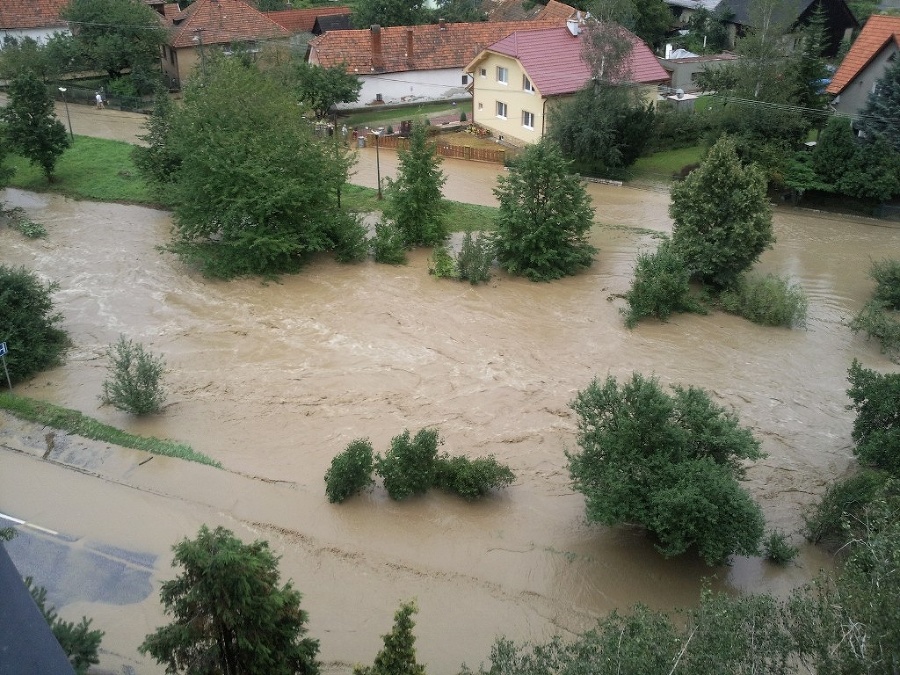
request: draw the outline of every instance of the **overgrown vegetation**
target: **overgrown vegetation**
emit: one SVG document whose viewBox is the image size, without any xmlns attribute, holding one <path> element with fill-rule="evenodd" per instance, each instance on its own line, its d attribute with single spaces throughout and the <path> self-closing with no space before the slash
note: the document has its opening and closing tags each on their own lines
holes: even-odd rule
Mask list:
<svg viewBox="0 0 900 675">
<path fill-rule="evenodd" d="M 482 233 L 473 236 L 471 232 L 465 232 L 460 251 L 456 258 L 457 277 L 462 281 L 468 281 L 473 285 L 486 282 L 490 279 L 491 275 L 490 269 L 493 261 L 494 255 L 491 245 L 490 238 Z"/>
<path fill-rule="evenodd" d="M 641 251 L 638 255 L 631 287 L 625 296 L 628 306 L 627 310 L 623 310 L 625 317 L 625 325 L 632 329 L 641 319 L 652 316 L 664 322 L 674 312 L 701 312 L 705 311 L 701 303 L 693 296 L 690 284 L 691 275 L 679 254 L 668 240 L 660 244 L 654 252 Z"/>
<path fill-rule="evenodd" d="M 46 283 L 23 267 L 17 268 L 0 265 L 0 342 L 7 342 L 6 365 L 12 382 L 20 382 L 46 369 L 60 364 L 70 343 L 66 332 L 59 327 L 62 322 L 62 315 L 55 311 L 52 295 L 58 288 L 58 284 L 52 282 Z"/>
<path fill-rule="evenodd" d="M 86 675 L 92 665 L 99 663 L 99 650 L 105 631 L 90 629 L 92 619 L 83 616 L 79 623 L 65 621 L 59 617 L 54 607 L 47 604 L 47 590 L 42 586 L 34 586 L 33 577 L 25 577 L 25 584 L 56 639 L 69 659 L 76 675 Z"/>
<path fill-rule="evenodd" d="M 358 494 L 373 483 L 372 473 L 374 469 L 374 452 L 370 441 L 365 438 L 353 440 L 343 451 L 333 458 L 330 467 L 326 473 L 324 478 L 326 485 L 326 495 L 330 503 L 340 503 L 350 497 Z"/>
<path fill-rule="evenodd" d="M 425 666 L 417 662 L 415 644 L 416 639 L 413 633 L 415 625 L 412 616 L 419 610 L 414 602 L 407 602 L 402 604 L 395 614 L 393 627 L 390 633 L 383 636 L 383 648 L 377 653 L 373 666 L 356 666 L 353 670 L 353 675 L 425 675 Z"/>
<path fill-rule="evenodd" d="M 515 475 L 509 467 L 500 463 L 492 456 L 478 458 L 471 460 L 463 456 L 450 456 L 445 453 L 436 458 L 435 485 L 447 491 L 458 495 L 470 501 L 483 497 L 492 490 L 507 487 L 515 481 Z"/>
<path fill-rule="evenodd" d="M 7 220 L 10 227 L 20 232 L 23 236 L 33 239 L 46 237 L 47 231 L 43 224 L 32 222 L 26 215 L 24 209 L 17 207 L 5 210 L 2 209 L 2 203 L 0 203 L 0 219 Z"/>
<path fill-rule="evenodd" d="M 785 565 L 794 560 L 799 553 L 799 549 L 791 545 L 787 536 L 779 530 L 773 530 L 767 535 L 763 541 L 763 550 L 765 558 L 775 564 L 780 565 Z"/>
<path fill-rule="evenodd" d="M 761 278 L 742 275 L 731 288 L 723 291 L 719 298 L 722 307 L 727 311 L 741 316 L 755 323 L 766 326 L 778 326 L 789 328 L 805 325 L 808 301 L 802 287 L 790 283 L 789 279 L 771 274 Z"/>
<path fill-rule="evenodd" d="M 155 454 L 179 458 L 221 468 L 220 463 L 184 444 L 134 435 L 107 425 L 76 411 L 26 397 L 0 392 L 0 409 L 4 409 L 19 418 L 38 423 L 53 429 L 58 429 L 90 439 L 124 447 L 132 448 Z"/>
<path fill-rule="evenodd" d="M 900 260 L 894 259 L 873 262 L 869 275 L 875 280 L 877 285 L 872 298 L 849 324 L 853 332 L 863 332 L 870 338 L 874 338 L 879 341 L 882 352 L 894 361 L 900 360 Z"/>
<path fill-rule="evenodd" d="M 112 405 L 118 409 L 136 415 L 142 415 L 156 413 L 160 411 L 165 401 L 166 395 L 163 379 L 165 364 L 164 359 L 145 350 L 144 346 L 120 335 L 119 340 L 107 348 L 108 374 L 102 385 L 103 391 L 101 398 L 103 403 Z"/>
<path fill-rule="evenodd" d="M 406 242 L 402 231 L 392 222 L 379 221 L 375 226 L 375 235 L 371 240 L 371 245 L 375 261 L 379 263 L 395 265 L 406 264 Z"/>
<path fill-rule="evenodd" d="M 856 413 L 852 434 L 855 445 L 854 452 L 864 465 L 884 471 L 900 479 L 900 373 L 879 374 L 875 371 L 863 368 L 855 358 L 847 375 L 851 386 L 847 392 Z"/>
<path fill-rule="evenodd" d="M 578 442 L 581 452 L 566 452 L 575 488 L 586 496 L 587 519 L 607 525 L 634 524 L 643 526 L 656 540 L 656 548 L 668 558 L 694 549 L 708 565 L 723 564 L 731 554 L 756 555 L 765 525 L 760 508 L 738 484 L 744 474 L 743 461 L 762 458 L 758 442 L 748 428 L 741 427 L 735 414 L 713 404 L 705 390 L 675 386 L 671 395 L 664 391 L 657 380 L 636 373 L 621 385 L 611 375 L 602 382 L 596 379 L 578 394 L 571 406 L 578 416 Z"/>
<path fill-rule="evenodd" d="M 439 439 L 437 431 L 432 429 L 421 429 L 412 439 L 408 430 L 392 439 L 390 448 L 386 454 L 376 460 L 375 469 L 384 482 L 384 486 L 392 500 L 402 500 L 414 495 L 423 494 L 435 484 L 436 476 L 436 462 Z"/>
</svg>

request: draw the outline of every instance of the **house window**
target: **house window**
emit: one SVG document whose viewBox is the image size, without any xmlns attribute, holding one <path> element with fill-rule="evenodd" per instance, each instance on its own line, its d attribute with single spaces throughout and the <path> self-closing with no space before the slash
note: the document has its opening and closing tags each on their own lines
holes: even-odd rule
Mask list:
<svg viewBox="0 0 900 675">
<path fill-rule="evenodd" d="M 507 104 L 503 102 L 497 101 L 496 104 L 496 111 L 497 117 L 503 119 L 507 119 L 508 108 Z"/>
<path fill-rule="evenodd" d="M 480 68 L 480 76 L 484 78 L 487 76 L 487 69 L 485 68 Z"/>
<path fill-rule="evenodd" d="M 534 129 L 535 118 L 535 114 L 524 110 L 522 113 L 522 126 L 530 130 Z"/>
<path fill-rule="evenodd" d="M 175 62 L 175 51 L 170 46 L 169 51 L 171 64 L 172 63 L 174 66 Z"/>
<path fill-rule="evenodd" d="M 523 75 L 522 80 L 522 87 L 524 91 L 534 93 L 534 88 L 530 80 L 527 76 Z"/>
<path fill-rule="evenodd" d="M 461 81 L 462 85 L 467 85 L 468 83 L 468 75 L 464 74 L 463 74 L 461 78 Z"/>
<path fill-rule="evenodd" d="M 497 74 L 497 82 L 504 84 L 508 84 L 508 69 L 504 67 L 500 67 L 498 66 L 496 70 Z"/>
<path fill-rule="evenodd" d="M 477 107 L 479 111 L 483 110 L 483 103 L 479 102 Z"/>
</svg>

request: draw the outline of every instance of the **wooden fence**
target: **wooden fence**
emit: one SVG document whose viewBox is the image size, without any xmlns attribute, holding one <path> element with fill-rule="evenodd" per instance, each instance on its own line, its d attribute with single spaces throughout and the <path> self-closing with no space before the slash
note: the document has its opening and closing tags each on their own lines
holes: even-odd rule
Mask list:
<svg viewBox="0 0 900 675">
<path fill-rule="evenodd" d="M 437 152 L 440 156 L 466 160 L 504 164 L 506 157 L 506 150 L 501 148 L 481 148 L 463 145 L 452 145 L 445 143 L 438 143 Z M 378 142 L 381 147 L 392 149 L 408 148 L 408 140 L 397 136 L 382 136 Z M 366 139 L 366 145 L 374 148 L 376 139 L 374 134 L 367 134 Z"/>
</svg>

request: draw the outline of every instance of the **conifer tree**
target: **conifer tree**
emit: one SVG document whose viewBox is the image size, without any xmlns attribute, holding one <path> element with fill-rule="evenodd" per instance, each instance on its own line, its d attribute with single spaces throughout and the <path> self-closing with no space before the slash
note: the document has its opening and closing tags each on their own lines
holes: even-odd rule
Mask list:
<svg viewBox="0 0 900 675">
<path fill-rule="evenodd" d="M 395 614 L 394 625 L 391 632 L 383 636 L 384 647 L 377 655 L 373 666 L 369 667 L 358 666 L 353 670 L 353 675 L 425 675 L 425 667 L 416 661 L 415 637 L 412 632 L 415 624 L 411 616 L 419 610 L 414 602 L 407 602 L 402 604 Z"/>
<path fill-rule="evenodd" d="M 896 152 L 900 152 L 900 59 L 894 59 L 877 83 L 874 91 L 870 93 L 865 107 L 861 112 L 858 123 L 859 128 L 868 136 L 883 135 Z"/>
</svg>

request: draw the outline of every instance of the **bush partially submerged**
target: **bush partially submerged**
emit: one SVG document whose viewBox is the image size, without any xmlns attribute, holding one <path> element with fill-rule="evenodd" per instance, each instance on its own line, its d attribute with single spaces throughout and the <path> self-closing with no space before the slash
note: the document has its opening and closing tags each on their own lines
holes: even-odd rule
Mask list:
<svg viewBox="0 0 900 675">
<path fill-rule="evenodd" d="M 653 253 L 641 252 L 638 256 L 632 286 L 625 296 L 629 306 L 625 313 L 625 323 L 628 328 L 633 328 L 641 319 L 652 316 L 664 321 L 674 312 L 704 312 L 701 303 L 691 295 L 690 282 L 691 274 L 669 241 L 664 241 Z"/>
<path fill-rule="evenodd" d="M 396 265 L 406 264 L 406 245 L 403 232 L 392 223 L 379 222 L 375 226 L 375 237 L 371 240 L 375 261 L 380 263 Z"/>
<path fill-rule="evenodd" d="M 720 302 L 726 311 L 739 315 L 755 323 L 766 326 L 779 326 L 788 328 L 805 325 L 808 301 L 802 287 L 790 283 L 788 279 L 772 275 L 761 278 L 741 277 L 734 287 L 723 292 L 720 296 Z"/>
<path fill-rule="evenodd" d="M 385 488 L 392 499 L 401 500 L 414 495 L 424 493 L 435 484 L 436 471 L 435 462 L 439 440 L 437 430 L 422 429 L 411 440 L 409 430 L 405 430 L 402 434 L 393 438 L 391 442 L 391 447 L 384 457 L 379 457 L 376 462 L 376 472 L 383 478 Z"/>
<path fill-rule="evenodd" d="M 456 259 L 456 265 L 459 279 L 475 285 L 489 280 L 491 275 L 490 270 L 493 259 L 493 252 L 488 238 L 481 234 L 473 238 L 472 232 L 466 232 L 463 239 L 461 249 Z"/>
<path fill-rule="evenodd" d="M 883 496 L 890 480 L 885 472 L 865 470 L 853 476 L 831 484 L 826 491 L 819 503 L 804 515 L 805 526 L 803 530 L 804 535 L 811 543 L 838 543 L 846 540 L 847 529 L 859 524 L 864 510 L 879 497 Z"/>
<path fill-rule="evenodd" d="M 340 503 L 350 497 L 358 494 L 373 483 L 372 473 L 374 468 L 374 454 L 372 446 L 369 440 L 362 437 L 351 442 L 344 451 L 334 457 L 324 478 L 326 485 L 326 495 L 330 503 Z"/>
<path fill-rule="evenodd" d="M 515 476 L 509 467 L 498 462 L 493 456 L 483 457 L 471 460 L 463 456 L 452 457 L 444 453 L 437 460 L 436 485 L 441 488 L 454 493 L 470 501 L 480 498 L 492 490 L 508 486 L 515 480 Z"/>
<path fill-rule="evenodd" d="M 101 399 L 104 404 L 110 404 L 122 411 L 137 415 L 149 414 L 159 412 L 165 401 L 166 394 L 162 381 L 165 368 L 164 360 L 145 350 L 142 344 L 126 339 L 124 335 L 119 338 L 118 342 L 108 347 L 107 354 L 109 361 L 107 378 L 103 383 L 103 391 Z"/>
<path fill-rule="evenodd" d="M 882 352 L 895 362 L 900 361 L 900 260 L 886 260 L 873 263 L 869 274 L 877 283 L 876 289 L 871 299 L 851 322 L 850 327 L 855 332 L 865 332 L 868 338 L 874 338 L 880 342 Z"/>
<path fill-rule="evenodd" d="M 763 540 L 763 547 L 765 558 L 775 564 L 780 565 L 785 565 L 793 560 L 798 555 L 799 551 L 797 548 L 791 545 L 786 535 L 780 531 L 774 530 Z"/>
</svg>

